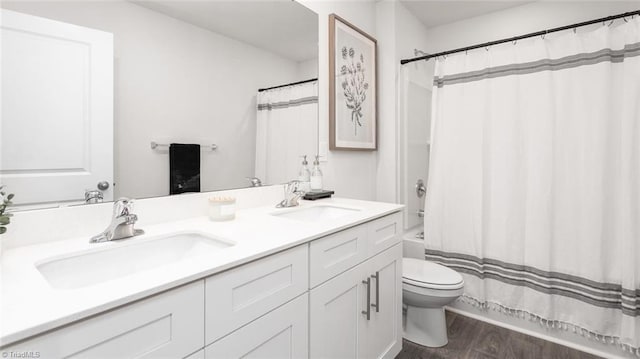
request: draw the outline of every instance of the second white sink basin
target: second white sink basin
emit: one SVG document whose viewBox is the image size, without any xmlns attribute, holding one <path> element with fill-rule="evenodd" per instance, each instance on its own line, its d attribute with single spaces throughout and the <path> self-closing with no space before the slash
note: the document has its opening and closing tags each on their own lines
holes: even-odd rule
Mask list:
<svg viewBox="0 0 640 359">
<path fill-rule="evenodd" d="M 347 208 L 327 205 L 295 209 L 284 212 L 278 212 L 272 213 L 272 215 L 296 220 L 312 222 L 330 220 L 353 214 L 360 211 L 359 209 Z"/>
<path fill-rule="evenodd" d="M 140 238 L 141 241 L 136 242 L 137 237 L 126 242 L 118 243 L 116 246 L 70 254 L 66 256 L 48 259 L 36 264 L 38 270 L 53 288 L 60 289 L 75 289 L 122 277 L 200 255 L 217 252 L 225 248 L 233 246 L 233 242 L 226 241 L 196 232 L 183 232 L 159 236 L 148 240 Z"/>
</svg>

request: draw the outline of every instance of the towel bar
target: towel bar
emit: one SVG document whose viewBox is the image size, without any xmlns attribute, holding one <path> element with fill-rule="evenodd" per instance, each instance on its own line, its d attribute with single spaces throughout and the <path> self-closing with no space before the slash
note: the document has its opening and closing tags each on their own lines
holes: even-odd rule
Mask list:
<svg viewBox="0 0 640 359">
<path fill-rule="evenodd" d="M 154 141 L 153 140 L 150 144 L 151 149 L 155 149 L 159 147 L 167 147 L 167 148 L 171 145 L 169 144 L 163 144 L 157 143 Z M 216 144 L 212 144 L 210 145 L 201 145 L 202 148 L 207 148 L 211 150 L 212 151 L 216 150 L 218 146 Z"/>
</svg>

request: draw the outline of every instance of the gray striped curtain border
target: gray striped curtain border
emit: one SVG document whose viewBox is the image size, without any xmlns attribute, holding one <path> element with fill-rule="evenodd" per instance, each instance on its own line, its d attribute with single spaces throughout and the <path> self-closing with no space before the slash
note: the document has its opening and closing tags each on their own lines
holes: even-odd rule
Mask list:
<svg viewBox="0 0 640 359">
<path fill-rule="evenodd" d="M 523 286 L 545 294 L 560 295 L 581 301 L 598 307 L 621 310 L 623 314 L 631 316 L 640 316 L 640 289 L 633 289 L 623 288 L 621 284 L 594 281 L 586 278 L 552 271 L 544 271 L 534 267 L 510 263 L 488 258 L 481 258 L 466 254 L 447 252 L 429 249 L 425 249 L 425 259 L 434 262 L 441 264 L 460 272 L 475 276 L 481 279 L 488 278 L 516 286 Z"/>
<path fill-rule="evenodd" d="M 449 75 L 439 77 L 435 77 L 433 83 L 436 87 L 441 88 L 446 85 L 472 82 L 487 79 L 515 75 L 521 75 L 535 73 L 545 71 L 556 71 L 604 62 L 619 63 L 623 62 L 627 58 L 640 56 L 640 43 L 627 44 L 623 49 L 619 50 L 605 49 L 590 53 L 583 53 L 564 57 L 557 59 L 544 59 L 531 62 L 492 67 L 481 70 Z"/>
<path fill-rule="evenodd" d="M 300 106 L 308 104 L 317 103 L 318 101 L 318 96 L 309 96 L 311 97 L 306 97 L 292 100 L 272 103 L 262 103 L 257 105 L 258 111 L 279 109 Z"/>
</svg>

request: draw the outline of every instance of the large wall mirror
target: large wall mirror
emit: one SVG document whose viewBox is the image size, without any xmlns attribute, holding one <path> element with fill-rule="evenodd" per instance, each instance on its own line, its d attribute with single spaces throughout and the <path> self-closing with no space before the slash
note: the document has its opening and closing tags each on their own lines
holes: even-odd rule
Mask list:
<svg viewBox="0 0 640 359">
<path fill-rule="evenodd" d="M 314 156 L 317 152 L 317 97 L 318 15 L 295 1 L 6 1 L 2 1 L 2 117 L 0 123 L 0 182 L 8 192 L 15 193 L 14 201 L 18 209 L 42 208 L 93 202 L 98 195 L 109 201 L 119 197 L 144 198 L 196 191 L 185 182 L 186 189 L 173 191 L 172 184 L 182 169 L 199 181 L 198 192 L 251 186 L 247 178 L 258 177 L 265 184 L 277 184 L 296 178 L 301 155 Z M 195 158 L 193 145 L 201 145 Z"/>
</svg>

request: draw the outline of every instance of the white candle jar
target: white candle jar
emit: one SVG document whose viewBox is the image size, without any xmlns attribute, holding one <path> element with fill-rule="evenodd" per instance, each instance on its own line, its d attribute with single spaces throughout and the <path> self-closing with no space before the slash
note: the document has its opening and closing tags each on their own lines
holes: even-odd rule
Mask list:
<svg viewBox="0 0 640 359">
<path fill-rule="evenodd" d="M 213 197 L 209 199 L 209 216 L 210 220 L 215 221 L 221 221 L 232 220 L 235 218 L 236 204 L 236 199 L 233 197 Z"/>
</svg>

